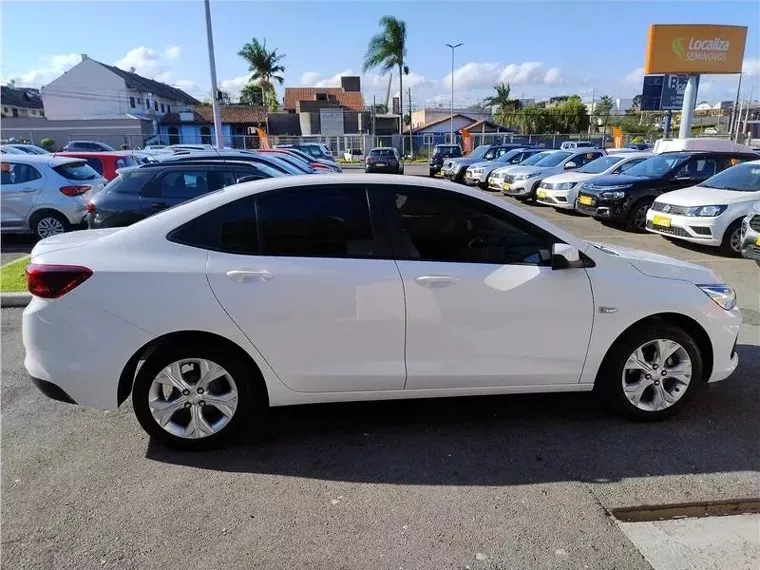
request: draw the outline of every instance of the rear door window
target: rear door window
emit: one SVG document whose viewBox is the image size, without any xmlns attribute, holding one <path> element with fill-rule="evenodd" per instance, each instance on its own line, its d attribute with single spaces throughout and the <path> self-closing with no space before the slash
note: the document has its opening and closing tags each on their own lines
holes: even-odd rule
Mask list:
<svg viewBox="0 0 760 570">
<path fill-rule="evenodd" d="M 103 174 L 103 165 L 100 159 L 92 157 L 86 159 L 87 166 L 89 166 L 99 174 Z"/>
<path fill-rule="evenodd" d="M 100 177 L 97 171 L 96 171 L 85 163 L 85 161 L 77 162 L 68 163 L 54 167 L 53 170 L 68 180 L 82 181 L 87 180 L 94 180 Z"/>
<path fill-rule="evenodd" d="M 166 173 L 161 179 L 158 184 L 158 193 L 161 198 L 185 200 L 204 194 L 209 191 L 208 180 L 208 172 L 204 169 L 189 169 L 187 170 L 176 170 Z"/>
<path fill-rule="evenodd" d="M 152 180 L 155 172 L 147 170 L 144 171 L 138 170 L 125 175 L 119 175 L 106 185 L 103 192 L 111 192 L 121 194 L 128 194 L 139 195 L 144 187 Z"/>
<path fill-rule="evenodd" d="M 6 163 L 8 162 L 0 164 L 0 183 L 4 185 L 8 185 L 24 183 L 39 179 L 43 176 L 32 166 L 26 164 Z"/>
</svg>

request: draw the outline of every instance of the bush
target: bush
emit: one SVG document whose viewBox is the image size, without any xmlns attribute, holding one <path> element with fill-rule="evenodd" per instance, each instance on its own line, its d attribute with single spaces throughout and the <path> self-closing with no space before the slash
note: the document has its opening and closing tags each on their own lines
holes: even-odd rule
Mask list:
<svg viewBox="0 0 760 570">
<path fill-rule="evenodd" d="M 123 144 L 120 146 L 120 150 L 129 150 L 130 148 L 128 144 Z"/>
<path fill-rule="evenodd" d="M 53 139 L 49 138 L 43 138 L 40 142 L 40 146 L 46 149 L 46 150 L 50 150 L 55 147 L 55 142 Z"/>
</svg>

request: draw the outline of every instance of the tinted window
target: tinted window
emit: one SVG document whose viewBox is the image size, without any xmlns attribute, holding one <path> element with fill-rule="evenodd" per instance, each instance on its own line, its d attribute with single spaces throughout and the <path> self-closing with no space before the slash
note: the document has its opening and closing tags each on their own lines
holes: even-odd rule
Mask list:
<svg viewBox="0 0 760 570">
<path fill-rule="evenodd" d="M 376 157 L 391 158 L 395 158 L 395 154 L 393 149 L 374 149 L 370 151 L 370 156 Z"/>
<path fill-rule="evenodd" d="M 116 159 L 115 164 L 116 169 L 133 166 L 137 166 L 137 163 L 132 156 L 121 157 Z"/>
<path fill-rule="evenodd" d="M 626 172 L 634 166 L 647 159 L 645 157 L 641 157 L 643 158 L 633 159 L 621 165 L 612 171 L 612 174 L 620 174 Z"/>
<path fill-rule="evenodd" d="M 83 161 L 81 162 L 69 163 L 55 167 L 52 169 L 68 180 L 93 180 L 99 178 L 100 175 Z"/>
<path fill-rule="evenodd" d="M 207 173 L 205 170 L 178 170 L 166 173 L 160 181 L 159 195 L 164 198 L 188 199 L 208 192 Z"/>
<path fill-rule="evenodd" d="M 457 146 L 455 147 L 449 146 L 444 147 L 435 147 L 434 153 L 438 154 L 443 157 L 457 157 L 461 156 L 461 148 Z"/>
<path fill-rule="evenodd" d="M 534 165 L 555 152 L 556 151 L 543 151 L 538 153 L 534 154 L 521 162 L 520 165 Z"/>
<path fill-rule="evenodd" d="M 719 171 L 716 157 L 693 157 L 685 164 L 679 168 L 675 175 L 677 177 L 686 177 L 692 179 L 706 179 L 714 175 Z"/>
<path fill-rule="evenodd" d="M 112 192 L 122 194 L 140 194 L 143 187 L 146 184 L 152 179 L 155 172 L 148 170 L 136 170 L 125 175 L 121 174 L 108 183 L 102 192 Z"/>
<path fill-rule="evenodd" d="M 501 264 L 546 264 L 550 258 L 551 244 L 556 241 L 549 234 L 511 214 L 481 201 L 447 192 L 405 189 L 395 194 L 396 207 L 401 219 L 401 225 L 410 244 L 411 258 L 428 261 Z"/>
<path fill-rule="evenodd" d="M 326 188 L 273 193 L 261 196 L 257 201 L 258 217 L 262 242 L 261 249 L 264 254 L 287 256 L 362 257 L 372 257 L 376 252 L 366 192 L 358 189 L 333 189 Z"/>
<path fill-rule="evenodd" d="M 481 145 L 474 149 L 468 156 L 468 158 L 478 159 L 479 158 L 483 158 L 490 149 L 490 145 Z"/>
<path fill-rule="evenodd" d="M 536 166 L 549 167 L 557 166 L 566 159 L 572 155 L 572 152 L 561 151 L 557 151 L 541 159 L 535 163 Z"/>
<path fill-rule="evenodd" d="M 576 166 L 582 166 L 595 160 L 603 156 L 600 152 L 589 152 L 581 154 L 574 156 L 570 161 L 575 162 Z"/>
<path fill-rule="evenodd" d="M 581 168 L 578 169 L 578 172 L 596 174 L 600 173 L 606 170 L 623 159 L 623 157 L 613 156 L 604 156 L 589 162 Z"/>
<path fill-rule="evenodd" d="M 41 174 L 32 166 L 25 164 L 4 163 L 0 165 L 1 171 L 0 183 L 5 184 L 18 184 L 32 181 L 41 178 Z"/>
<path fill-rule="evenodd" d="M 501 163 L 512 163 L 517 160 L 521 157 L 521 151 L 513 149 L 513 150 L 506 151 L 497 158 L 496 158 L 494 162 Z"/>
<path fill-rule="evenodd" d="M 749 164 L 740 164 L 730 168 L 718 174 L 699 184 L 699 187 L 749 192 L 760 192 L 760 163 L 751 163 Z"/>
<path fill-rule="evenodd" d="M 672 156 L 662 155 L 649 158 L 629 169 L 625 174 L 629 175 L 650 178 L 660 178 L 666 175 L 685 161 L 684 155 L 674 155 Z"/>
<path fill-rule="evenodd" d="M 103 166 L 101 160 L 97 158 L 87 158 L 86 161 L 87 165 L 89 166 L 99 174 L 103 174 Z"/>
</svg>

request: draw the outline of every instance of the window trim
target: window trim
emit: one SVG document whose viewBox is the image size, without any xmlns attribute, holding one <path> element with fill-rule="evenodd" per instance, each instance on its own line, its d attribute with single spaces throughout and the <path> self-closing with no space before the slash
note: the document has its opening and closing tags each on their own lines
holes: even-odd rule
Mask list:
<svg viewBox="0 0 760 570">
<path fill-rule="evenodd" d="M 478 205 L 507 217 L 518 228 L 529 233 L 537 233 L 544 234 L 550 241 L 547 245 L 550 252 L 553 244 L 566 242 L 552 233 L 505 209 L 480 199 L 453 191 L 424 186 L 385 184 L 385 195 L 383 196 L 384 212 L 387 222 L 387 228 L 395 261 L 412 261 L 424 263 L 444 263 L 490 265 L 510 265 L 545 267 L 551 267 L 550 260 L 539 263 L 496 263 L 479 261 L 457 260 L 433 260 L 414 257 L 409 254 L 411 242 L 405 239 L 405 231 L 401 223 L 401 218 L 396 207 L 394 194 L 402 189 L 437 195 L 446 194 Z"/>
</svg>

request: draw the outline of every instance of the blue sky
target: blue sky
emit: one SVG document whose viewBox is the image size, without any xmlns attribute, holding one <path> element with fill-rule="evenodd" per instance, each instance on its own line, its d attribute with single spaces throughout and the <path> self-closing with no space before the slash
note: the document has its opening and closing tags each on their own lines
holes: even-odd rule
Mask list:
<svg viewBox="0 0 760 570">
<path fill-rule="evenodd" d="M 378 29 L 378 18 L 387 14 L 406 20 L 408 32 L 408 63 L 412 73 L 404 87 L 411 86 L 414 106 L 449 101 L 450 52 L 445 43 L 464 42 L 456 53 L 456 103 L 471 103 L 488 95 L 499 78 L 511 82 L 514 95 L 535 98 L 576 92 L 589 99 L 592 91 L 629 98 L 640 91 L 647 30 L 651 23 L 704 23 L 749 25 L 744 97 L 753 89 L 760 96 L 760 2 L 717 1 L 565 1 L 495 2 L 409 0 L 405 2 L 236 1 L 211 0 L 218 77 L 223 87 L 236 92 L 246 80 L 247 65 L 236 53 L 251 37 L 266 38 L 267 45 L 285 54 L 285 86 L 336 84 L 341 74 L 359 74 L 368 40 Z M 203 3 L 199 0 L 157 1 L 46 2 L 5 0 L 2 4 L 3 51 L 0 78 L 34 86 L 45 84 L 79 61 L 79 53 L 125 68 L 134 66 L 140 74 L 177 85 L 200 97 L 210 90 Z M 712 76 L 701 79 L 699 99 L 734 98 L 737 76 Z M 368 102 L 374 94 L 384 98 L 388 80 L 371 71 L 363 77 L 363 91 Z M 22 23 L 33 23 L 34 34 Z"/>
</svg>

